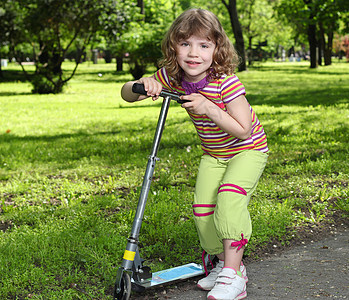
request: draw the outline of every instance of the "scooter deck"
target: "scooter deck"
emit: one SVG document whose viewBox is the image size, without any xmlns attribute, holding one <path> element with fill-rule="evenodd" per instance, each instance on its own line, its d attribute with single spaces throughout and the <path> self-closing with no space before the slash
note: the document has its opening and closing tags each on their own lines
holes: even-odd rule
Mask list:
<svg viewBox="0 0 349 300">
<path fill-rule="evenodd" d="M 190 263 L 184 265 L 156 272 L 152 274 L 152 278 L 148 280 L 144 280 L 143 282 L 135 282 L 132 280 L 133 283 L 144 288 L 149 288 L 158 285 L 179 280 L 182 280 L 201 275 L 205 273 L 204 269 L 201 265 L 194 263 Z"/>
</svg>

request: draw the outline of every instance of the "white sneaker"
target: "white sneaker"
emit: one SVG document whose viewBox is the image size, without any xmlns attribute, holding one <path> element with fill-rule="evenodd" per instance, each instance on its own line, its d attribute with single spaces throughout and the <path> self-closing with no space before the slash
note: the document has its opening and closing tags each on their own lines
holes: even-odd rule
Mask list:
<svg viewBox="0 0 349 300">
<path fill-rule="evenodd" d="M 209 291 L 213 288 L 216 282 L 218 275 L 222 270 L 224 266 L 224 261 L 219 261 L 215 267 L 210 272 L 207 276 L 198 281 L 197 285 L 200 289 L 204 290 Z M 247 271 L 246 273 L 246 268 L 242 262 L 241 261 L 240 271 L 246 283 L 248 282 Z"/>
<path fill-rule="evenodd" d="M 242 277 L 244 278 L 246 285 L 248 282 L 248 280 L 247 271 L 245 266 L 242 261 L 240 267 L 240 272 L 242 273 Z"/>
<path fill-rule="evenodd" d="M 246 283 L 244 279 L 238 275 L 234 269 L 230 268 L 223 268 L 221 272 L 218 275 L 214 288 L 208 293 L 207 298 L 209 300 L 237 300 L 245 298 L 247 296 L 246 289 Z"/>
</svg>

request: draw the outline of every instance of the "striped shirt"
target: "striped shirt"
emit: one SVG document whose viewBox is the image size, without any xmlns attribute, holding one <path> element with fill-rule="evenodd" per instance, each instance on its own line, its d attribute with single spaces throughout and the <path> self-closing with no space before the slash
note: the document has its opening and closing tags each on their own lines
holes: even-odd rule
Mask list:
<svg viewBox="0 0 349 300">
<path fill-rule="evenodd" d="M 251 106 L 249 104 L 252 120 L 252 127 L 250 136 L 244 140 L 239 139 L 225 132 L 221 129 L 209 118 L 205 115 L 199 115 L 188 112 L 189 115 L 195 127 L 201 142 L 203 153 L 219 159 L 228 159 L 245 150 L 257 150 L 263 152 L 268 152 L 267 139 L 263 128 Z M 244 87 L 236 75 L 225 75 L 208 83 L 205 87 L 198 91 L 224 111 L 227 111 L 226 105 L 232 101 L 238 96 L 246 94 Z M 179 94 L 185 94 L 185 90 L 181 87 L 173 86 L 166 70 L 162 67 L 154 75 L 155 79 L 161 83 L 166 90 Z"/>
</svg>

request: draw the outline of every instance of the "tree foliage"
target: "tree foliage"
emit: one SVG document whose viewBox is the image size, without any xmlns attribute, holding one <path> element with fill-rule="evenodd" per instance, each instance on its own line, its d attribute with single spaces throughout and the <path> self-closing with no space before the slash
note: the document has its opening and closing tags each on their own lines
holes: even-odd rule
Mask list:
<svg viewBox="0 0 349 300">
<path fill-rule="evenodd" d="M 21 65 L 23 61 L 20 48 L 24 43 L 31 44 L 33 48 L 36 69 L 34 78 L 32 80 L 33 87 L 33 92 L 38 93 L 58 93 L 62 91 L 63 87 L 73 76 L 80 62 L 82 55 L 96 32 L 103 29 L 105 25 L 113 23 L 114 28 L 118 28 L 117 20 L 118 12 L 118 2 L 111 0 L 100 0 L 96 1 L 84 0 L 29 0 L 13 1 L 7 0 L 7 5 L 9 9 L 6 9 L 4 16 L 8 19 L 11 13 L 16 12 L 17 19 L 8 25 L 8 29 L 11 34 L 11 38 L 5 37 L 10 46 L 11 53 Z M 73 46 L 71 45 L 75 45 L 79 52 L 75 67 L 70 73 L 63 72 L 62 65 L 68 50 Z"/>
<path fill-rule="evenodd" d="M 14 52 L 16 48 L 14 47 L 18 45 L 17 49 L 19 48 L 23 48 L 23 44 L 26 40 L 26 28 L 23 17 L 24 10 L 19 2 L 15 1 L 7 0 L 1 0 L 3 1 L 0 8 L 0 57 L 4 52 L 4 47 L 7 47 L 7 52 L 11 51 Z"/>
<path fill-rule="evenodd" d="M 117 15 L 115 12 L 105 13 L 103 29 L 97 32 L 97 35 L 106 41 L 106 48 L 113 54 L 114 54 L 117 60 L 117 71 L 122 71 L 123 56 L 127 52 L 126 45 L 122 37 L 126 33 L 132 31 L 134 26 L 141 22 L 143 18 L 141 13 L 141 9 L 138 8 L 136 2 L 132 0 L 126 0 L 122 1 L 119 1 L 117 7 Z"/>
<path fill-rule="evenodd" d="M 278 11 L 285 19 L 288 23 L 293 25 L 298 31 L 306 34 L 308 38 L 311 60 L 311 68 L 317 68 L 317 62 L 316 58 L 317 54 L 316 49 L 319 48 L 324 51 L 325 63 L 327 65 L 331 64 L 332 46 L 334 33 L 339 30 L 341 20 L 348 18 L 349 4 L 347 0 L 281 0 L 280 4 L 277 7 Z"/>
<path fill-rule="evenodd" d="M 121 49 L 128 54 L 128 58 L 130 66 L 130 71 L 134 78 L 138 79 L 145 74 L 148 65 L 158 66 L 158 61 L 161 57 L 161 42 L 168 28 L 176 16 L 182 11 L 182 7 L 177 5 L 176 0 L 146 0 L 144 3 L 144 10 L 141 18 L 133 19 L 129 26 L 129 30 L 123 33 L 119 40 L 118 44 Z"/>
<path fill-rule="evenodd" d="M 293 37 L 293 31 L 291 27 L 282 23 L 278 18 L 276 18 L 272 3 L 267 0 L 245 0 L 242 4 L 240 1 L 238 9 L 240 13 L 241 25 L 242 25 L 247 53 L 248 61 L 249 65 L 252 65 L 254 61 L 267 59 L 267 55 L 275 54 L 277 57 L 279 53 L 279 48 L 287 49 L 291 48 L 294 42 Z"/>
</svg>

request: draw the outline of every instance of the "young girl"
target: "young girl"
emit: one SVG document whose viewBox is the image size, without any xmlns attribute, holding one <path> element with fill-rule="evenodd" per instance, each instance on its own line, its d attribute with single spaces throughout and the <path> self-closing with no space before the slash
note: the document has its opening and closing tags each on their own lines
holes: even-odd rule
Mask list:
<svg viewBox="0 0 349 300">
<path fill-rule="evenodd" d="M 252 233 L 250 216 L 247 208 L 250 198 L 256 187 L 267 161 L 267 142 L 263 127 L 246 99 L 244 86 L 233 72 L 238 63 L 238 57 L 219 21 L 213 13 L 200 9 L 191 9 L 181 14 L 174 22 L 165 36 L 162 46 L 163 55 L 162 68 L 152 76 L 128 82 L 123 87 L 121 93 L 124 100 L 131 102 L 145 99 L 150 96 L 157 99 L 162 89 L 181 94 L 181 98 L 190 101 L 181 105 L 187 110 L 201 141 L 203 155 L 200 162 L 194 196 L 193 213 L 201 245 L 206 252 L 217 256 L 220 261 L 208 276 L 198 281 L 198 287 L 209 291 L 207 299 L 242 299 L 246 297 L 246 270 L 242 262 L 243 251 Z M 132 93 L 132 86 L 135 82 L 144 84 L 147 96 Z"/>
</svg>

